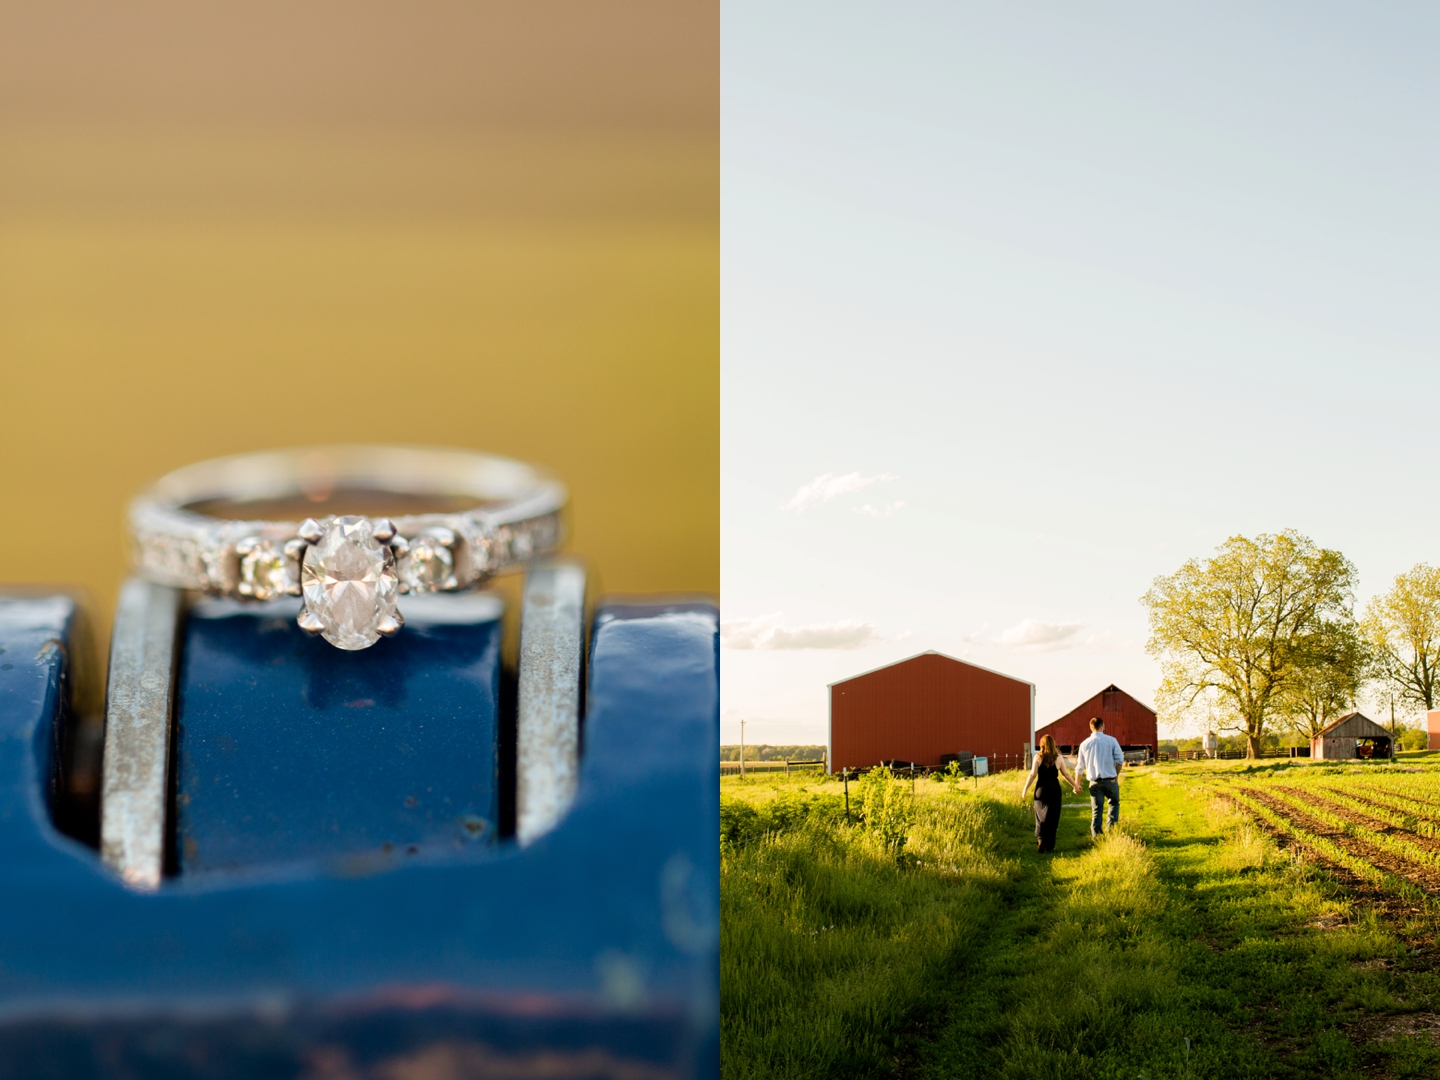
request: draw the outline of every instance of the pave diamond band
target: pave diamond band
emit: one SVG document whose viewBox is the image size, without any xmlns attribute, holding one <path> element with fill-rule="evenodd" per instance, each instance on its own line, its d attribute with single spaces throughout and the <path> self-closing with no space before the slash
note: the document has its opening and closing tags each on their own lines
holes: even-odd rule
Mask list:
<svg viewBox="0 0 1440 1080">
<path fill-rule="evenodd" d="M 461 591 L 559 545 L 565 486 L 524 463 L 467 451 L 402 447 L 334 446 L 243 455 L 199 463 L 169 474 L 133 501 L 128 512 L 134 564 L 145 577 L 162 584 L 240 599 L 267 600 L 287 595 L 304 597 L 299 625 L 344 650 L 362 649 L 401 629 L 398 594 Z M 291 521 L 237 519 L 202 512 L 218 500 L 243 512 L 245 505 L 287 500 L 319 506 L 339 491 L 476 505 L 466 509 L 375 517 L 347 515 Z"/>
</svg>

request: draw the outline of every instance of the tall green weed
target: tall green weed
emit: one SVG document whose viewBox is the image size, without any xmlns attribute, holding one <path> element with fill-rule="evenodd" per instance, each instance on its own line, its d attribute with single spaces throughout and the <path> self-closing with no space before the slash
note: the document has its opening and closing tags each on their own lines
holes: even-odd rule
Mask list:
<svg viewBox="0 0 1440 1080">
<path fill-rule="evenodd" d="M 884 1070 L 900 1048 L 909 1022 L 929 1006 L 957 957 L 976 947 L 998 904 L 996 886 L 1011 868 L 996 855 L 997 804 L 956 793 L 919 800 L 910 797 L 908 782 L 884 775 L 852 794 L 852 817 L 846 823 L 842 798 L 788 792 L 754 806 L 737 797 L 722 798 L 722 1073 L 730 1080 L 863 1075 Z"/>
<path fill-rule="evenodd" d="M 857 784 L 856 806 L 866 828 L 890 851 L 900 855 L 907 841 L 909 831 L 916 818 L 915 803 L 911 781 L 897 779 L 888 767 L 881 766 L 866 773 Z"/>
</svg>

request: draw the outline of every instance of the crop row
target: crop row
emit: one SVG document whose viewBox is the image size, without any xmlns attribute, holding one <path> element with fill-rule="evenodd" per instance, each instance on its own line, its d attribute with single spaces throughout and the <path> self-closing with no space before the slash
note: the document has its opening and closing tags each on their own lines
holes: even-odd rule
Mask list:
<svg viewBox="0 0 1440 1080">
<path fill-rule="evenodd" d="M 1295 825 L 1291 819 L 1281 815 L 1256 797 L 1258 793 L 1251 789 L 1231 788 L 1223 794 L 1250 814 L 1300 845 L 1314 851 L 1326 860 L 1347 870 L 1360 878 L 1390 891 L 1400 892 L 1404 887 L 1415 888 L 1408 883 L 1351 854 L 1327 838 Z"/>
<path fill-rule="evenodd" d="M 1370 767 L 1345 771 L 1296 769 L 1286 773 L 1286 783 L 1303 788 L 1337 787 L 1356 788 L 1362 787 L 1381 791 L 1413 802 L 1428 815 L 1440 814 L 1440 773 L 1429 770 L 1421 771 L 1393 771 L 1383 768 Z"/>
<path fill-rule="evenodd" d="M 1293 791 L 1302 791 L 1308 795 L 1317 795 L 1343 807 L 1394 828 L 1432 838 L 1440 834 L 1440 823 L 1416 813 L 1402 802 L 1384 793 L 1378 793 L 1351 785 L 1342 786 L 1320 785 L 1307 788 L 1289 788 Z"/>
<path fill-rule="evenodd" d="M 1272 780 L 1220 785 L 1217 791 L 1274 833 L 1381 891 L 1440 915 L 1440 844 L 1427 847 L 1416 833 L 1414 815 L 1370 800 L 1373 793 L 1354 792 L 1354 785 L 1339 785 L 1328 782 L 1296 784 L 1297 770 L 1285 774 L 1283 784 Z"/>
<path fill-rule="evenodd" d="M 1322 859 L 1374 887 L 1381 892 L 1433 913 L 1440 911 L 1431 893 L 1411 880 L 1376 863 L 1356 840 L 1346 837 L 1349 844 L 1360 849 L 1360 853 L 1328 836 L 1322 835 L 1295 821 L 1293 817 L 1282 813 L 1265 800 L 1275 798 L 1272 794 L 1255 789 L 1243 790 L 1230 789 L 1225 792 L 1226 796 L 1273 832 L 1285 835 L 1293 845 L 1311 850 Z"/>
<path fill-rule="evenodd" d="M 1427 832 L 1428 827 L 1440 832 L 1440 806 L 1426 799 L 1397 790 L 1390 786 L 1366 783 L 1348 784 L 1345 789 L 1374 802 L 1391 808 L 1414 818 L 1417 823 L 1416 831 L 1426 835 L 1435 835 L 1435 832 Z"/>
<path fill-rule="evenodd" d="M 1335 802 L 1325 798 L 1315 798 L 1318 792 L 1304 792 L 1292 787 L 1273 785 L 1266 790 L 1271 797 L 1292 807 L 1344 835 L 1353 837 L 1373 847 L 1390 853 L 1403 860 L 1426 866 L 1440 866 L 1440 855 L 1401 837 L 1378 830 L 1337 811 Z"/>
<path fill-rule="evenodd" d="M 1434 886 L 1438 876 L 1388 851 L 1377 850 L 1352 832 L 1345 832 L 1312 811 L 1310 805 L 1299 811 L 1292 803 L 1278 799 L 1276 792 L 1250 787 L 1236 801 L 1274 831 L 1283 832 L 1294 844 L 1310 849 L 1322 859 L 1375 887 L 1381 892 L 1434 914 L 1440 914 Z"/>
<path fill-rule="evenodd" d="M 1406 815 L 1410 820 L 1393 820 L 1371 810 L 1365 811 L 1395 827 L 1427 836 L 1440 836 L 1440 772 L 1432 770 L 1415 770 L 1393 771 L 1387 768 L 1371 766 L 1340 770 L 1296 769 L 1286 771 L 1284 779 L 1286 785 L 1306 791 L 1362 798 L 1390 811 Z"/>
</svg>

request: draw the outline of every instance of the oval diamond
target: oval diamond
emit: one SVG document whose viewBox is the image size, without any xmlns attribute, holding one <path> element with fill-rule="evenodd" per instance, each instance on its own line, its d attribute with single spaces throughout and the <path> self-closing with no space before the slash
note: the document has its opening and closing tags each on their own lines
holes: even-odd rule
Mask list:
<svg viewBox="0 0 1440 1080">
<path fill-rule="evenodd" d="M 337 648 L 357 651 L 373 645 L 380 635 L 381 621 L 395 618 L 398 581 L 393 550 L 375 537 L 372 523 L 364 517 L 347 516 L 330 519 L 320 540 L 306 548 L 301 568 L 301 583 L 306 611 L 320 620 L 322 637 Z"/>
</svg>

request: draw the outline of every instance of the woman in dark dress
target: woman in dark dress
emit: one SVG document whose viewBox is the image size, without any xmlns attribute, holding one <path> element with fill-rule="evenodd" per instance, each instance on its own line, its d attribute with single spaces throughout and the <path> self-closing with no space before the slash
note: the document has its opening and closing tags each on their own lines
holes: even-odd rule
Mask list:
<svg viewBox="0 0 1440 1080">
<path fill-rule="evenodd" d="M 1061 774 L 1078 794 L 1080 787 L 1058 752 L 1052 736 L 1048 735 L 1042 737 L 1040 749 L 1034 756 L 1031 769 L 1022 785 L 1021 794 L 1022 801 L 1032 781 L 1035 785 L 1034 798 L 1035 832 L 1039 852 L 1053 852 L 1062 802 L 1060 779 Z"/>
</svg>

